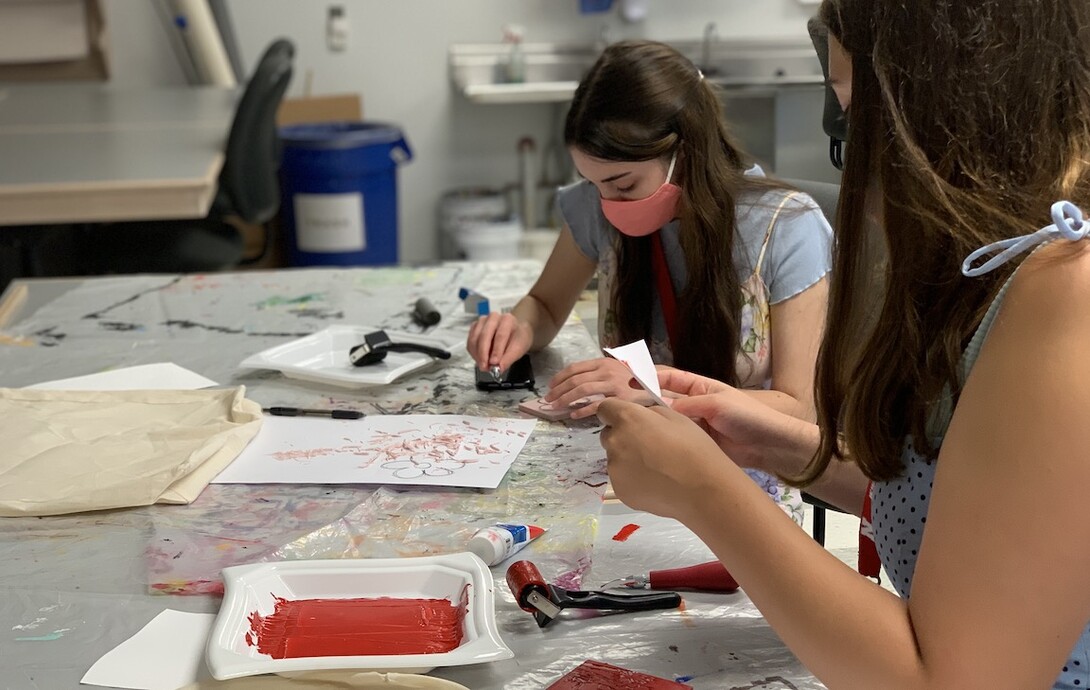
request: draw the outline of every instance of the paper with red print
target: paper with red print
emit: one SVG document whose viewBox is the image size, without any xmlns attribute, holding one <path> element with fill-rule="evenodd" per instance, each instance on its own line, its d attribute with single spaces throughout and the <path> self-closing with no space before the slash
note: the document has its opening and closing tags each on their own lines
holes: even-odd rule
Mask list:
<svg viewBox="0 0 1090 690">
<path fill-rule="evenodd" d="M 374 415 L 358 420 L 267 416 L 257 436 L 235 461 L 214 479 L 212 483 L 266 484 L 270 483 L 416 485 L 488 488 L 497 487 L 523 448 L 536 423 L 533 419 L 496 418 L 455 415 Z"/>
</svg>

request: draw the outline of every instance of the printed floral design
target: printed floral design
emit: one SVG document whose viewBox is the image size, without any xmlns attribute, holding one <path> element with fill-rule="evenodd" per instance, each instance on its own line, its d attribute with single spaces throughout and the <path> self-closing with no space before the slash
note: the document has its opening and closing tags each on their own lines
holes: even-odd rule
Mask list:
<svg viewBox="0 0 1090 690">
<path fill-rule="evenodd" d="M 737 364 L 741 387 L 758 387 L 763 385 L 769 369 L 768 363 L 771 335 L 771 323 L 768 290 L 756 269 L 753 274 L 741 285 L 742 301 L 739 329 L 741 343 Z"/>
<path fill-rule="evenodd" d="M 767 493 L 799 526 L 803 526 L 803 502 L 801 498 L 801 493 L 798 489 L 784 485 L 775 477 L 759 470 L 749 469 L 744 469 L 745 473 Z"/>
</svg>

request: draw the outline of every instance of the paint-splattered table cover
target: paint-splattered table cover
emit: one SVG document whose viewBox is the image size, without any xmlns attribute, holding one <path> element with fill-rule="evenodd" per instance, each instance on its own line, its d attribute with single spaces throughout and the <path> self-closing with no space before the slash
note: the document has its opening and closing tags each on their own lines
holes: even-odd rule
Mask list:
<svg viewBox="0 0 1090 690">
<path fill-rule="evenodd" d="M 711 558 L 704 546 L 678 525 L 644 516 L 650 525 L 623 547 L 607 539 L 609 556 L 602 558 L 599 516 L 606 479 L 604 458 L 593 421 L 539 424 L 498 490 L 350 486 L 210 485 L 195 503 L 45 518 L 12 518 L 0 520 L 0 675 L 11 688 L 73 688 L 91 663 L 165 608 L 215 612 L 222 586 L 218 571 L 225 566 L 264 560 L 409 556 L 461 551 L 475 528 L 496 521 L 530 520 L 550 530 L 527 551 L 547 579 L 569 588 L 588 587 L 627 573 L 619 570 L 691 564 Z M 484 264 L 458 263 L 425 268 L 324 269 L 187 276 L 133 276 L 84 280 L 0 334 L 0 383 L 13 387 L 140 364 L 170 361 L 225 385 L 246 385 L 247 396 L 266 406 L 339 407 L 375 414 L 413 413 L 518 416 L 516 406 L 531 391 L 480 392 L 474 387 L 473 364 L 465 354 L 383 386 L 348 390 L 290 379 L 275 371 L 240 369 L 237 364 L 252 354 L 336 324 L 421 332 L 410 316 L 416 299 L 426 296 L 444 316 L 428 333 L 465 334 L 473 318 L 464 312 L 457 290 L 468 286 L 491 298 L 524 294 L 540 270 L 540 263 L 520 261 Z M 516 661 L 434 672 L 474 688 L 533 688 L 545 686 L 588 657 L 598 659 L 667 677 L 694 676 L 693 686 L 753 688 L 820 688 L 776 638 L 744 595 L 691 595 L 685 611 L 560 621 L 543 634 L 501 585 L 497 609 L 502 634 L 516 652 Z M 601 355 L 588 330 L 573 316 L 550 347 L 533 357 L 539 387 L 567 363 Z"/>
</svg>

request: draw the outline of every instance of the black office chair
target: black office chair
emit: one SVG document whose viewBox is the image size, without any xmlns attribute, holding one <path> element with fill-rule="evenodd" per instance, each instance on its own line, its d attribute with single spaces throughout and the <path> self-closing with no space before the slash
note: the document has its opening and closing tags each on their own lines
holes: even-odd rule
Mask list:
<svg viewBox="0 0 1090 690">
<path fill-rule="evenodd" d="M 831 225 L 835 225 L 836 213 L 839 201 L 840 189 L 840 184 L 794 178 L 780 178 L 787 184 L 810 196 L 817 204 L 824 215 Z"/>
<path fill-rule="evenodd" d="M 184 273 L 223 270 L 237 265 L 243 260 L 244 244 L 242 234 L 226 219 L 235 217 L 250 225 L 263 225 L 274 217 L 280 205 L 279 172 L 280 146 L 276 125 L 276 114 L 292 75 L 293 43 L 279 38 L 267 48 L 245 88 L 232 121 L 216 194 L 208 215 L 205 219 L 127 222 L 93 226 L 84 236 L 85 267 L 89 273 Z M 270 240 L 266 228 L 264 253 Z"/>
</svg>

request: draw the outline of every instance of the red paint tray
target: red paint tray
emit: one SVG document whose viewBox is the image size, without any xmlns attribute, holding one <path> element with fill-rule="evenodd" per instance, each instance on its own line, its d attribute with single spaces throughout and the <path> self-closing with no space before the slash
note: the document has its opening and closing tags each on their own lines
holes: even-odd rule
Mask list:
<svg viewBox="0 0 1090 690">
<path fill-rule="evenodd" d="M 425 673 L 437 667 L 482 663 L 510 658 L 514 655 L 499 637 L 494 614 L 494 588 L 491 573 L 479 558 L 468 553 L 419 558 L 288 561 L 238 566 L 224 569 L 225 595 L 206 648 L 206 661 L 212 675 L 219 680 L 259 674 L 338 669 L 353 669 L 384 672 Z M 448 652 L 425 654 L 393 654 L 370 656 L 322 656 L 276 659 L 259 651 L 252 641 L 251 616 L 272 616 L 278 600 L 386 598 L 399 599 L 446 599 L 456 606 L 466 597 L 467 605 L 460 645 Z"/>
</svg>

